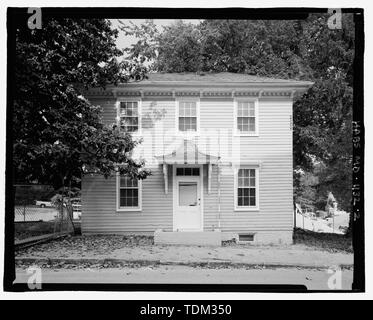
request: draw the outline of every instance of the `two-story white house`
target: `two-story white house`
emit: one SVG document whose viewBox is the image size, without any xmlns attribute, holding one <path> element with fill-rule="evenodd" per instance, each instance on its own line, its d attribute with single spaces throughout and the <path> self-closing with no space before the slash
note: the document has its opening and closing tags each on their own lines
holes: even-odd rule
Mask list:
<svg viewBox="0 0 373 320">
<path fill-rule="evenodd" d="M 145 159 L 147 167 L 153 174 L 143 181 L 133 181 L 118 175 L 108 179 L 95 175 L 85 175 L 82 180 L 82 234 L 98 233 L 117 234 L 155 234 L 155 241 L 159 243 L 202 243 L 211 244 L 230 239 L 260 243 L 292 243 L 293 215 L 292 107 L 294 97 L 304 92 L 311 86 L 312 82 L 272 79 L 233 73 L 208 73 L 204 74 L 184 73 L 154 73 L 147 80 L 115 86 L 110 86 L 104 91 L 91 89 L 87 99 L 103 108 L 104 122 L 117 124 L 143 141 L 137 148 L 133 156 Z"/>
</svg>

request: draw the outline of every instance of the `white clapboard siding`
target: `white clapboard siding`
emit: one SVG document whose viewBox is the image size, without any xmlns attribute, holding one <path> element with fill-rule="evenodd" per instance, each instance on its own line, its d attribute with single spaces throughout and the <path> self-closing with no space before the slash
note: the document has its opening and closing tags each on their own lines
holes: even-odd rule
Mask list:
<svg viewBox="0 0 373 320">
<path fill-rule="evenodd" d="M 259 202 L 260 206 L 258 211 L 234 211 L 233 169 L 227 163 L 221 168 L 220 214 L 218 209 L 217 167 L 213 165 L 211 193 L 207 194 L 207 171 L 204 167 L 204 194 L 203 198 L 204 212 L 204 230 L 211 230 L 217 227 L 219 216 L 222 231 L 238 232 L 243 231 L 254 231 L 292 230 L 293 225 L 292 144 L 292 133 L 291 126 L 292 104 L 290 100 L 272 98 L 259 100 L 259 137 L 236 137 L 232 135 L 234 118 L 233 107 L 233 100 L 200 100 L 200 119 L 201 135 L 195 140 L 198 145 L 210 137 L 209 151 L 213 154 L 221 153 L 222 161 L 261 162 L 259 174 Z M 173 140 L 177 144 L 182 142 L 182 137 L 175 137 L 175 101 L 142 101 L 142 134 L 144 138 L 141 155 L 146 158 L 148 164 L 154 174 L 143 181 L 142 196 L 142 212 L 116 212 L 116 178 L 107 179 L 99 176 L 84 176 L 82 184 L 82 233 L 150 233 L 160 228 L 168 231 L 172 231 L 172 212 L 173 204 L 171 167 L 169 167 L 168 194 L 164 192 L 163 172 L 153 156 L 161 154 Z M 102 106 L 104 110 L 103 114 L 105 123 L 114 123 L 116 115 L 115 101 L 107 98 L 91 101 Z M 161 117 L 151 120 L 154 110 L 163 113 Z M 220 133 L 220 147 L 217 140 Z"/>
<path fill-rule="evenodd" d="M 83 233 L 95 232 L 102 233 L 113 233 L 152 232 L 157 229 L 161 228 L 172 231 L 172 178 L 169 182 L 169 193 L 165 194 L 164 190 L 163 175 L 160 171 L 153 170 L 153 175 L 148 177 L 142 184 L 142 211 L 126 212 L 116 212 L 116 177 L 106 179 L 101 176 L 85 176 L 82 185 L 82 229 Z"/>
</svg>

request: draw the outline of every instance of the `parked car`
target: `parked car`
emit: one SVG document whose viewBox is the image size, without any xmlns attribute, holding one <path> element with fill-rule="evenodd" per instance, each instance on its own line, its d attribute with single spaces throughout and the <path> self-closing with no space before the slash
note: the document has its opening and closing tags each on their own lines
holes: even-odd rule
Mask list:
<svg viewBox="0 0 373 320">
<path fill-rule="evenodd" d="M 52 205 L 51 201 L 37 200 L 35 200 L 35 205 L 40 207 L 43 208 L 48 207 L 52 207 Z"/>
</svg>

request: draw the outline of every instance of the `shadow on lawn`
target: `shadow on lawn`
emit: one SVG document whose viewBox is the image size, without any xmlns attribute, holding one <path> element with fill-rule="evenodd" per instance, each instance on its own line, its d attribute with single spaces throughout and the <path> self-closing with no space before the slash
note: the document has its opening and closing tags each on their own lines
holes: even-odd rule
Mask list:
<svg viewBox="0 0 373 320">
<path fill-rule="evenodd" d="M 49 234 L 54 234 L 55 232 L 54 228 L 55 228 L 55 221 L 37 221 L 35 222 L 16 222 L 14 225 L 14 234 L 15 240 L 22 240 L 33 237 Z M 80 234 L 80 221 L 73 221 L 76 228 L 76 234 Z M 68 222 L 64 221 L 62 226 L 63 230 L 67 230 Z M 58 227 L 62 227 L 59 224 Z"/>
<path fill-rule="evenodd" d="M 333 252 L 343 251 L 344 252 L 353 253 L 352 238 L 345 235 L 326 233 L 319 233 L 301 229 L 295 227 L 293 235 L 294 244 L 300 244 L 316 248 L 327 250 Z"/>
</svg>

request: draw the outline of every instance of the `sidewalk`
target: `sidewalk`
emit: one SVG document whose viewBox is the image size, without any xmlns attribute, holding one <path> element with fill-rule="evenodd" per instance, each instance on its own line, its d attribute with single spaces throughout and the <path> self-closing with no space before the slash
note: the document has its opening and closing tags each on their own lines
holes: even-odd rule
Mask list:
<svg viewBox="0 0 373 320">
<path fill-rule="evenodd" d="M 329 268 L 335 266 L 346 268 L 353 268 L 353 255 L 348 253 L 332 253 L 327 251 L 317 250 L 301 245 L 279 246 L 238 246 L 216 247 L 182 246 L 158 246 L 149 244 L 141 245 L 125 245 L 116 238 L 112 238 L 96 244 L 94 239 L 88 240 L 82 236 L 80 242 L 73 238 L 73 241 L 59 240 L 47 244 L 43 244 L 18 252 L 16 258 L 17 264 L 77 264 L 100 265 L 127 265 L 131 264 L 150 265 L 185 265 L 199 267 L 223 267 L 240 268 L 245 267 L 249 268 L 260 267 L 318 268 Z"/>
</svg>

